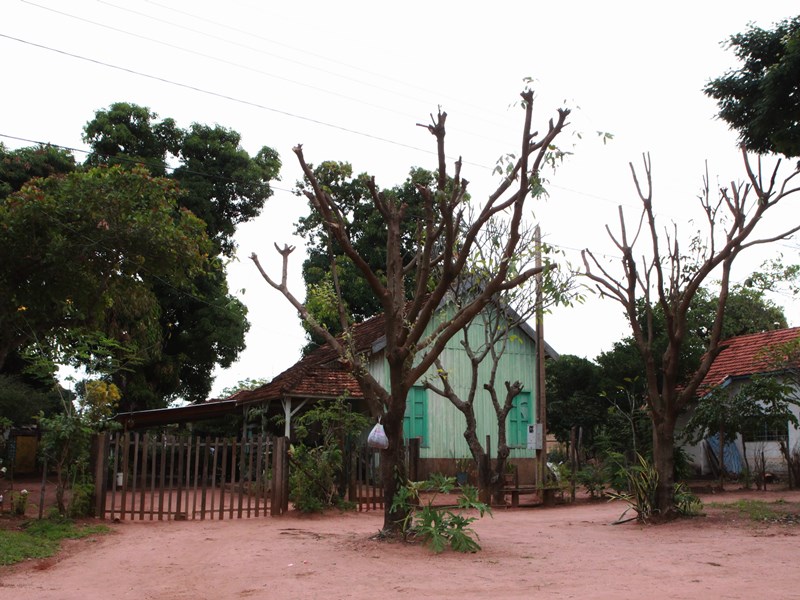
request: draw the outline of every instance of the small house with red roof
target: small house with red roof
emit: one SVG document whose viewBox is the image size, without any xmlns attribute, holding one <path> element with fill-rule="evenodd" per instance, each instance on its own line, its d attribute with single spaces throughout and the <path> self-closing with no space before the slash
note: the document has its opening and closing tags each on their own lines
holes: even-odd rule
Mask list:
<svg viewBox="0 0 800 600">
<path fill-rule="evenodd" d="M 704 394 L 713 388 L 721 386 L 734 393 L 755 375 L 772 375 L 785 378 L 789 372 L 795 372 L 800 366 L 800 357 L 794 345 L 800 345 L 800 327 L 797 327 L 736 336 L 721 343 L 722 348 L 700 386 L 700 393 Z M 789 422 L 769 425 L 761 424 L 744 433 L 749 463 L 754 464 L 752 454 L 763 450 L 771 472 L 785 472 L 787 467 L 779 446 L 782 440 L 790 451 L 800 448 L 800 431 Z M 702 475 L 711 472 L 708 441 L 697 445 L 684 447 Z M 741 437 L 735 445 L 741 457 L 742 447 Z M 792 410 L 800 419 L 800 408 L 792 405 Z M 796 377 L 791 377 L 790 382 L 797 381 Z"/>
<path fill-rule="evenodd" d="M 292 418 L 313 402 L 347 396 L 357 410 L 367 412 L 366 400 L 357 382 L 333 348 L 326 344 L 314 350 L 266 384 L 256 389 L 240 393 L 236 401 L 241 406 L 268 405 L 270 412 L 281 411 L 284 417 L 285 436 L 292 437 Z M 422 379 L 409 393 L 404 428 L 405 438 L 421 438 L 420 463 L 420 476 L 426 476 L 432 472 L 451 472 L 456 459 L 471 457 L 463 435 L 466 426 L 464 416 L 447 399 L 424 387 Z M 533 424 L 536 404 L 534 393 L 537 368 L 536 335 L 531 327 L 524 323 L 516 328 L 498 367 L 497 380 L 501 386 L 506 381 L 520 381 L 525 387 L 515 399 L 507 424 L 507 442 L 512 448 L 510 457 L 521 469 L 521 476 L 529 470 L 533 473 L 534 450 L 528 448 L 528 425 Z M 352 333 L 356 351 L 366 356 L 370 372 L 388 389 L 388 369 L 384 358 L 385 340 L 383 315 L 378 315 L 354 326 Z M 466 398 L 469 385 L 470 362 L 457 335 L 448 345 L 441 357 L 449 376 L 449 382 L 462 398 Z M 488 392 L 482 391 L 475 404 L 479 440 L 491 435 L 493 451 L 496 451 L 497 426 L 495 413 Z M 545 355 L 556 358 L 554 350 L 545 344 Z M 483 327 L 477 323 L 471 327 Z"/>
</svg>

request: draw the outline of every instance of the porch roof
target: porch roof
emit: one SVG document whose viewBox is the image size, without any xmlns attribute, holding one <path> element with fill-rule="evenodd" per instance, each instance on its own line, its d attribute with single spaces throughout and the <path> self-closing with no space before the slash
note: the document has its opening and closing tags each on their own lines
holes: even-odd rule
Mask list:
<svg viewBox="0 0 800 600">
<path fill-rule="evenodd" d="M 136 429 L 183 423 L 216 418 L 237 412 L 239 410 L 236 399 L 225 399 L 223 400 L 210 400 L 200 404 L 194 404 L 178 407 L 118 413 L 112 419 L 122 424 L 125 429 Z"/>
</svg>

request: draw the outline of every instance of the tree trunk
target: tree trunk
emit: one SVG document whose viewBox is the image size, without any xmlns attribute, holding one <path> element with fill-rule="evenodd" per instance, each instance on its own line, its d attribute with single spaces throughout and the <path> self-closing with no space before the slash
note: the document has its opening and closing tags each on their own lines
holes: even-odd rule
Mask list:
<svg viewBox="0 0 800 600">
<path fill-rule="evenodd" d="M 463 434 L 469 448 L 477 470 L 477 480 L 480 498 L 482 502 L 489 503 L 491 499 L 492 491 L 492 472 L 490 462 L 487 456 L 487 453 L 481 445 L 476 433 L 476 423 L 473 412 L 467 411 L 462 411 L 466 418 L 467 422 L 467 427 Z"/>
<path fill-rule="evenodd" d="M 388 411 L 383 422 L 385 432 L 389 441 L 389 447 L 381 452 L 381 473 L 384 495 L 384 516 L 383 533 L 388 536 L 396 535 L 400 531 L 401 523 L 408 512 L 401 510 L 392 511 L 392 506 L 397 490 L 407 482 L 407 478 L 403 437 L 403 411 Z"/>
<path fill-rule="evenodd" d="M 506 470 L 506 464 L 510 451 L 507 445 L 503 444 L 499 444 L 497 459 L 496 459 L 493 477 L 494 484 L 493 491 L 494 499 L 497 504 L 503 504 L 505 500 L 503 491 L 504 481 L 504 477 Z"/>
<path fill-rule="evenodd" d="M 748 459 L 745 438 L 744 434 L 741 435 L 742 447 L 742 455 L 745 467 L 744 480 L 746 490 L 747 489 L 751 489 L 751 483 L 753 478 Z"/>
<path fill-rule="evenodd" d="M 674 418 L 665 418 L 653 426 L 653 461 L 658 477 L 655 500 L 655 506 L 661 519 L 669 518 L 674 515 L 674 436 L 675 422 Z"/>
</svg>

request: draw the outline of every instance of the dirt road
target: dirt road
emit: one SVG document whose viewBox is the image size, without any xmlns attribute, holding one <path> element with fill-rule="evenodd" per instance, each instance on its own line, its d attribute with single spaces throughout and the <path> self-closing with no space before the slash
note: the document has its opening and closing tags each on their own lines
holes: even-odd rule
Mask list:
<svg viewBox="0 0 800 600">
<path fill-rule="evenodd" d="M 217 522 L 119 523 L 112 534 L 70 544 L 63 556 L 0 570 L 0 599 L 217 599 L 252 598 L 279 599 L 492 598 L 496 599 L 549 598 L 727 598 L 800 598 L 800 525 L 783 523 L 759 524 L 712 507 L 704 517 L 656 526 L 610 525 L 622 512 L 622 505 L 600 502 L 531 509 L 499 510 L 476 525 L 483 551 L 466 555 L 447 552 L 437 556 L 421 546 L 382 543 L 369 539 L 381 526 L 381 513 L 351 513 L 304 517 L 292 513 L 286 517 Z M 780 498 L 800 503 L 800 492 L 752 493 L 747 496 L 772 502 Z M 733 500 L 742 495 L 703 498 L 708 501 Z"/>
</svg>

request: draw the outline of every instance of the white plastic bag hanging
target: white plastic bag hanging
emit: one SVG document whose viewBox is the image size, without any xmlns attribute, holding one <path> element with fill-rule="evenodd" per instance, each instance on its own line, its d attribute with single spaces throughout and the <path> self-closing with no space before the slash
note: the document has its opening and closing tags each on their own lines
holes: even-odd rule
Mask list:
<svg viewBox="0 0 800 600">
<path fill-rule="evenodd" d="M 368 446 L 374 448 L 383 449 L 387 449 L 389 445 L 388 437 L 386 435 L 383 427 L 379 420 L 377 424 L 372 429 L 368 437 Z"/>
</svg>

